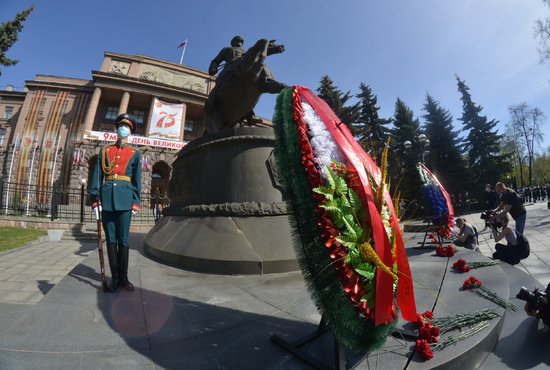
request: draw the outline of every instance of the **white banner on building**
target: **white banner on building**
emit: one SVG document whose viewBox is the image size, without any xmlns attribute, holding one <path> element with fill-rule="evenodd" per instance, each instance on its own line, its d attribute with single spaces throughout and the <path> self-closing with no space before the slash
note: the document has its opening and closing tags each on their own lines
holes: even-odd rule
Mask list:
<svg viewBox="0 0 550 370">
<path fill-rule="evenodd" d="M 151 116 L 151 120 L 148 135 L 150 137 L 155 137 L 178 140 L 180 136 L 183 113 L 184 105 L 182 104 L 177 104 L 167 103 L 155 98 L 154 99 L 153 110 Z"/>
<path fill-rule="evenodd" d="M 179 150 L 185 146 L 187 142 L 174 141 L 155 138 L 138 136 L 128 136 L 128 143 L 132 145 L 136 145 L 145 146 L 166 148 Z M 111 132 L 89 131 L 85 131 L 83 137 L 85 139 L 97 141 L 113 142 L 117 140 L 117 134 Z"/>
</svg>

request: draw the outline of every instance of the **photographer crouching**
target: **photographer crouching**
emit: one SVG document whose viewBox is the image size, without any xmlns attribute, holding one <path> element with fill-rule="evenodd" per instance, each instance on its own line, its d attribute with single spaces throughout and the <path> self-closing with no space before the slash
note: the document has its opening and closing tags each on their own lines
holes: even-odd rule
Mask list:
<svg viewBox="0 0 550 370">
<path fill-rule="evenodd" d="M 542 320 L 545 325 L 550 328 L 550 304 L 548 296 L 550 293 L 550 285 L 549 283 L 544 293 L 538 289 L 536 289 L 531 292 L 524 287 L 522 287 L 520 291 L 515 297 L 526 302 L 524 309 L 528 316 L 535 317 Z"/>
<path fill-rule="evenodd" d="M 493 258 L 514 265 L 520 262 L 521 256 L 520 244 L 518 240 L 518 234 L 509 224 L 510 217 L 506 214 L 502 213 L 501 214 L 493 215 L 488 219 L 487 225 L 492 231 L 492 235 L 496 243 L 495 248 L 496 252 L 493 254 Z M 507 244 L 497 243 L 505 238 L 507 243 Z"/>
</svg>

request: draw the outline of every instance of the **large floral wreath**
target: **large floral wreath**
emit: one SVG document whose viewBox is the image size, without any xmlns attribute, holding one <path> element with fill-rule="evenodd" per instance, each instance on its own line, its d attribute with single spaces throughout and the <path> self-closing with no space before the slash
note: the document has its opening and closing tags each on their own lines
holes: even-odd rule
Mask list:
<svg viewBox="0 0 550 370">
<path fill-rule="evenodd" d="M 285 196 L 292 206 L 294 213 L 294 226 L 301 242 L 296 245 L 297 255 L 312 297 L 323 316 L 327 319 L 337 340 L 348 348 L 372 349 L 382 345 L 387 335 L 394 330 L 399 306 L 405 320 L 416 321 L 416 312 L 411 275 L 397 216 L 385 182 L 385 174 L 361 148 L 345 125 L 341 123 L 326 103 L 305 87 L 297 86 L 283 90 L 278 96 L 274 122 L 276 137 L 275 155 L 285 184 Z"/>
<path fill-rule="evenodd" d="M 435 226 L 434 232 L 445 238 L 450 238 L 454 223 L 454 210 L 449 196 L 447 192 L 438 180 L 423 163 L 419 163 L 417 166 L 420 176 L 423 185 L 421 189 L 423 199 L 425 204 L 431 215 L 433 225 Z"/>
</svg>

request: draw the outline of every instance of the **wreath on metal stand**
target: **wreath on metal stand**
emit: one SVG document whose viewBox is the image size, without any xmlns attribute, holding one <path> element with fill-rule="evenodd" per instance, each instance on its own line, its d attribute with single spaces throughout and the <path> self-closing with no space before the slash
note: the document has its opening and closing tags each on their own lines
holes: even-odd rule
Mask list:
<svg viewBox="0 0 550 370">
<path fill-rule="evenodd" d="M 305 87 L 297 86 L 282 91 L 278 96 L 274 121 L 276 138 L 275 155 L 284 183 L 284 194 L 294 213 L 293 223 L 296 239 L 295 249 L 309 291 L 319 311 L 340 345 L 352 349 L 372 350 L 382 346 L 386 337 L 394 331 L 399 309 L 404 319 L 415 322 L 417 318 L 411 275 L 398 218 L 385 179 L 386 175 L 387 149 L 383 157 L 382 171 L 361 148 L 345 125 L 339 120 L 326 103 Z M 283 346 L 280 338 L 272 339 Z"/>
</svg>

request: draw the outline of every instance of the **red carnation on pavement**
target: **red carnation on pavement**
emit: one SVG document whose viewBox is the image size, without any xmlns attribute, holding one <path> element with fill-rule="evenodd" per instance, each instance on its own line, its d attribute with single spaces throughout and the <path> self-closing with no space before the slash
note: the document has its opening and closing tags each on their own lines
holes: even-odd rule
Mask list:
<svg viewBox="0 0 550 370">
<path fill-rule="evenodd" d="M 437 246 L 436 249 L 436 255 L 442 257 L 450 257 L 454 256 L 455 252 L 454 247 L 450 244 L 445 247 L 441 245 Z"/>
<path fill-rule="evenodd" d="M 473 276 L 471 276 L 463 282 L 463 290 L 472 289 L 478 288 L 482 286 L 482 282 Z"/>
<path fill-rule="evenodd" d="M 428 319 L 432 320 L 433 318 L 433 313 L 430 311 L 425 311 L 421 316 Z"/>
<path fill-rule="evenodd" d="M 432 323 L 427 323 L 429 324 L 425 325 L 419 329 L 419 336 L 418 336 L 421 340 L 425 340 L 429 343 L 434 343 L 438 342 L 440 334 L 440 329 L 439 327 L 435 327 Z"/>
<path fill-rule="evenodd" d="M 429 323 L 430 323 L 433 318 L 433 313 L 430 311 L 426 311 L 422 314 L 418 314 L 417 317 L 417 323 L 419 327 L 420 329 Z"/>
<path fill-rule="evenodd" d="M 421 355 L 424 360 L 429 360 L 433 357 L 433 353 L 430 345 L 426 340 L 422 339 L 416 341 L 416 344 L 415 349 L 419 351 Z"/>
<path fill-rule="evenodd" d="M 471 270 L 471 268 L 468 264 L 466 260 L 462 259 L 460 259 L 453 264 L 453 268 L 461 272 L 467 272 Z"/>
</svg>

